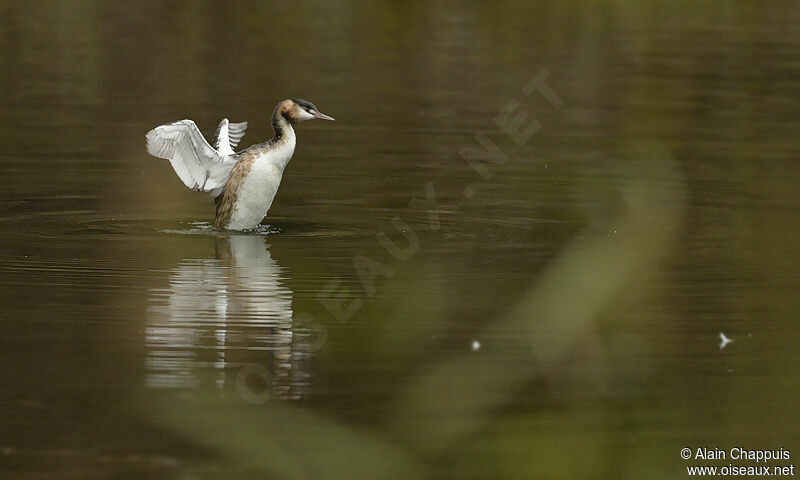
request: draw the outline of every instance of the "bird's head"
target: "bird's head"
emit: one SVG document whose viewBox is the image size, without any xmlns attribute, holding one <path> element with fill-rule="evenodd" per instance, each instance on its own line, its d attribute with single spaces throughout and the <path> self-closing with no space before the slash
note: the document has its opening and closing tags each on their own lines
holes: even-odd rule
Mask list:
<svg viewBox="0 0 800 480">
<path fill-rule="evenodd" d="M 291 124 L 295 124 L 307 120 L 318 119 L 334 121 L 335 119 L 320 112 L 318 108 L 312 103 L 299 98 L 292 98 L 282 101 L 277 107 L 280 114 Z"/>
</svg>

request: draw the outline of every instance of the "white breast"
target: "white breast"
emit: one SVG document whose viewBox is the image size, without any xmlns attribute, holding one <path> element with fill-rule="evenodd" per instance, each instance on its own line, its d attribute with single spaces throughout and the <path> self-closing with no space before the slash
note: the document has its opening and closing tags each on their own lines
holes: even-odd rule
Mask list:
<svg viewBox="0 0 800 480">
<path fill-rule="evenodd" d="M 295 148 L 295 139 L 294 132 L 289 129 L 291 133 L 276 148 L 268 150 L 255 159 L 239 190 L 231 218 L 227 228 L 234 230 L 240 230 L 256 228 L 264 218 L 272 204 L 281 181 L 284 168 L 291 158 Z"/>
</svg>

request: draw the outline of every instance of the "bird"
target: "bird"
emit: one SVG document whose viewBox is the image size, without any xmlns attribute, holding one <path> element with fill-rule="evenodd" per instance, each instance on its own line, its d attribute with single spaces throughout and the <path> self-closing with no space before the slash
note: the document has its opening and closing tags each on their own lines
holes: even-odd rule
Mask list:
<svg viewBox="0 0 800 480">
<path fill-rule="evenodd" d="M 237 231 L 254 229 L 258 227 L 269 211 L 281 182 L 283 173 L 293 155 L 296 145 L 296 137 L 293 126 L 299 122 L 315 119 L 334 121 L 334 118 L 322 113 L 313 103 L 299 98 L 289 98 L 279 102 L 272 113 L 271 122 L 274 135 L 271 140 L 253 145 L 238 152 L 234 151 L 246 132 L 248 122 L 234 123 L 225 118 L 219 123 L 213 147 L 204 137 L 193 120 L 186 119 L 158 126 L 146 133 L 146 150 L 151 156 L 169 160 L 173 169 L 186 186 L 195 191 L 207 192 L 215 199 L 216 213 L 213 226 L 220 229 Z"/>
</svg>

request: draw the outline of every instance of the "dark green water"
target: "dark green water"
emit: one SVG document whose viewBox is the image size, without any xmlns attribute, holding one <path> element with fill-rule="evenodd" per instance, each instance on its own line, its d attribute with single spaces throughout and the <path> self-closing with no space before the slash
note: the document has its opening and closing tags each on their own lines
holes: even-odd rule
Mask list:
<svg viewBox="0 0 800 480">
<path fill-rule="evenodd" d="M 728 465 L 680 459 L 681 447 L 800 450 L 798 315 L 800 208 L 800 6 L 791 2 L 404 2 L 280 2 L 0 2 L 0 349 L 0 477 L 25 479 L 388 478 L 685 478 L 687 465 Z M 261 234 L 229 235 L 209 229 L 214 203 L 184 188 L 167 163 L 144 152 L 144 132 L 167 121 L 192 117 L 209 136 L 221 117 L 251 122 L 243 147 L 269 137 L 268 118 L 276 102 L 291 95 L 307 98 L 338 122 L 299 125 L 298 146 Z M 482 141 L 494 149 L 496 163 L 474 162 Z M 521 136 L 505 122 L 522 112 Z M 548 88 L 528 89 L 536 75 Z M 720 349 L 720 331 L 735 341 Z"/>
</svg>

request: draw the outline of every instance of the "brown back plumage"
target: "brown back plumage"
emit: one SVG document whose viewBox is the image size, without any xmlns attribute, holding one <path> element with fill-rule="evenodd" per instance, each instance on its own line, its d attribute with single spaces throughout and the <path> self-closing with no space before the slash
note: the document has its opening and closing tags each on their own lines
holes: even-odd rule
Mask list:
<svg viewBox="0 0 800 480">
<path fill-rule="evenodd" d="M 243 152 L 240 159 L 234 166 L 222 193 L 215 199 L 216 207 L 216 213 L 214 223 L 214 227 L 223 229 L 227 227 L 233 214 L 235 205 L 237 200 L 241 185 L 252 166 L 257 154 L 255 151 L 250 150 Z"/>
</svg>

